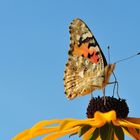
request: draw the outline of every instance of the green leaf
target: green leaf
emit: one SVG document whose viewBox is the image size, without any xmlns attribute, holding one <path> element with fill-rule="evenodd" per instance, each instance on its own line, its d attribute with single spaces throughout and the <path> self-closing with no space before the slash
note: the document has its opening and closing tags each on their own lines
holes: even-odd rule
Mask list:
<svg viewBox="0 0 140 140">
<path fill-rule="evenodd" d="M 102 127 L 100 129 L 100 133 L 101 139 L 106 140 L 107 136 L 109 135 L 107 134 L 109 129 L 109 124 L 108 123 L 106 124 Z"/>
<path fill-rule="evenodd" d="M 108 123 L 107 123 L 102 127 L 100 129 L 100 135 L 102 140 L 107 140 L 108 136 L 109 134 L 110 136 L 110 127 Z"/>
<path fill-rule="evenodd" d="M 109 140 L 114 140 L 114 131 L 112 127 L 110 129 L 110 135 L 108 139 Z"/>
<path fill-rule="evenodd" d="M 99 134 L 99 128 L 96 128 L 92 135 L 90 136 L 88 140 L 96 140 L 98 138 Z"/>
<path fill-rule="evenodd" d="M 90 125 L 85 125 L 80 129 L 79 133 L 78 131 L 79 137 L 80 137 L 88 131 L 91 127 Z"/>
<path fill-rule="evenodd" d="M 117 126 L 112 125 L 113 128 L 116 135 L 119 140 L 124 140 L 124 133 L 122 128 Z"/>
<path fill-rule="evenodd" d="M 103 127 L 100 128 L 100 136 L 102 140 L 113 140 L 114 138 L 114 131 L 111 124 L 110 123 L 106 123 Z"/>
</svg>

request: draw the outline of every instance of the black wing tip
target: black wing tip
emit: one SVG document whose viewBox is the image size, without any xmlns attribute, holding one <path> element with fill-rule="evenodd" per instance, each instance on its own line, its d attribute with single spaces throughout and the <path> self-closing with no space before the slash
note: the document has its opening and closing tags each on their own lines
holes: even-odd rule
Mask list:
<svg viewBox="0 0 140 140">
<path fill-rule="evenodd" d="M 137 55 L 140 55 L 140 52 L 138 52 Z"/>
</svg>

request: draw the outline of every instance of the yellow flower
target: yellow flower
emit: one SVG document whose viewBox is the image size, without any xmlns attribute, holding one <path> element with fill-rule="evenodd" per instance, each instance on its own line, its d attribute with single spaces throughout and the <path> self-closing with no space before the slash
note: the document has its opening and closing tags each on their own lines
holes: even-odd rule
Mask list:
<svg viewBox="0 0 140 140">
<path fill-rule="evenodd" d="M 124 138 L 124 134 L 125 134 L 133 138 L 133 139 L 140 140 L 140 118 L 135 118 L 125 117 L 127 116 L 122 117 L 126 111 L 127 106 L 125 105 L 125 101 L 119 99 L 118 102 L 121 102 L 122 106 L 118 107 L 125 110 L 123 111 L 125 112 L 118 112 L 118 109 L 114 110 L 106 111 L 99 111 L 95 110 L 95 112 L 93 115 L 94 117 L 83 120 L 71 119 L 72 118 L 61 120 L 50 120 L 42 121 L 36 124 L 31 128 L 24 131 L 20 133 L 11 140 L 30 140 L 36 137 L 46 134 L 47 135 L 41 139 L 44 140 L 55 140 L 65 135 L 69 135 L 71 136 L 75 135 L 79 135 L 80 138 L 81 136 L 83 140 L 123 140 Z M 92 99 L 89 105 L 87 110 L 88 110 L 87 114 L 88 118 L 93 112 L 91 112 L 96 108 L 92 107 L 100 100 L 100 104 L 99 102 L 97 103 L 102 105 L 101 101 L 104 101 L 100 98 L 99 100 Z M 109 98 L 106 103 L 107 104 L 105 108 L 113 104 L 111 108 L 115 106 L 114 105 L 115 101 L 114 103 L 111 102 L 115 99 L 113 98 Z M 119 119 L 116 117 L 120 115 Z M 93 102 L 94 104 L 91 103 Z"/>
</svg>

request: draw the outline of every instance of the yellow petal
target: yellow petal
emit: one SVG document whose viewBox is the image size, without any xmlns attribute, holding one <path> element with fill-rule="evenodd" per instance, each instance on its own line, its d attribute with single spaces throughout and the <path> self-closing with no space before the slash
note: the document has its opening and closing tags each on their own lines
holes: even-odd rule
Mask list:
<svg viewBox="0 0 140 140">
<path fill-rule="evenodd" d="M 83 140 L 88 140 L 90 136 L 94 131 L 94 130 L 97 128 L 93 127 L 87 131 L 83 136 Z"/>
<path fill-rule="evenodd" d="M 128 121 L 124 119 L 119 119 L 112 121 L 114 125 L 118 126 L 122 126 L 129 127 L 136 128 L 140 129 L 140 124 L 136 124 Z"/>
<path fill-rule="evenodd" d="M 99 136 L 95 139 L 97 140 L 101 140 L 101 137 Z"/>
<path fill-rule="evenodd" d="M 57 127 L 47 128 L 41 128 L 36 131 L 32 132 L 30 132 L 30 137 L 32 138 L 36 138 L 34 137 L 40 136 L 46 134 L 52 133 L 53 132 L 57 132 L 60 128 L 58 125 Z"/>
<path fill-rule="evenodd" d="M 14 137 L 12 140 L 22 140 L 24 137 L 24 140 L 29 140 L 29 134 L 30 130 L 28 129 L 29 130 L 25 130 Z"/>
<path fill-rule="evenodd" d="M 90 125 L 94 127 L 100 127 L 102 124 L 101 120 L 100 122 L 96 121 L 93 119 L 87 119 L 85 120 L 75 120 L 67 122 L 64 122 L 64 124 L 62 123 L 61 131 L 62 130 L 64 130 L 72 128 L 76 126 Z"/>
<path fill-rule="evenodd" d="M 65 120 L 45 120 L 40 122 L 39 122 L 32 127 L 32 131 L 36 131 L 36 130 L 41 128 L 44 127 L 49 126 L 47 125 L 59 124 Z"/>
<path fill-rule="evenodd" d="M 114 135 L 114 140 L 119 140 L 115 134 Z"/>
<path fill-rule="evenodd" d="M 126 120 L 133 123 L 140 124 L 140 118 L 129 118 L 131 117 L 124 119 Z"/>
<path fill-rule="evenodd" d="M 112 120 L 116 120 L 116 114 L 114 110 L 111 111 L 103 113 L 99 112 L 100 111 L 95 112 L 94 117 L 96 121 L 101 122 L 104 124 L 107 122 L 111 122 Z"/>
<path fill-rule="evenodd" d="M 130 133 L 131 134 L 136 138 L 139 140 L 140 138 L 140 134 L 137 133 L 136 129 L 128 127 L 128 129 Z"/>
<path fill-rule="evenodd" d="M 129 132 L 124 128 L 122 127 L 124 133 L 128 136 L 134 139 L 136 138 L 134 136 L 129 133 L 131 132 Z"/>
<path fill-rule="evenodd" d="M 42 140 L 54 140 L 58 139 L 58 138 L 68 134 L 74 133 L 79 131 L 80 127 L 76 127 L 74 128 L 62 131 L 59 131 L 55 133 L 49 135 L 43 138 Z"/>
<path fill-rule="evenodd" d="M 65 129 L 65 127 L 70 123 L 71 125 L 73 121 L 74 123 L 78 121 L 75 119 L 66 119 L 61 123 L 60 130 Z"/>
<path fill-rule="evenodd" d="M 124 132 L 129 136 L 132 137 L 133 139 L 140 140 L 140 133 L 137 132 L 136 129 L 133 128 L 127 127 L 127 129 L 124 129 Z M 128 129 L 128 130 L 127 130 Z"/>
</svg>

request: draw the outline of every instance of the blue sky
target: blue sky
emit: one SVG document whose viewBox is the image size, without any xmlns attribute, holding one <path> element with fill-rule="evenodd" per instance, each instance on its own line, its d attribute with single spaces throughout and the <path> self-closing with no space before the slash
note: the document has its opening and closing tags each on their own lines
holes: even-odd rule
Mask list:
<svg viewBox="0 0 140 140">
<path fill-rule="evenodd" d="M 63 80 L 63 74 L 66 62 L 68 57 L 67 54 L 69 47 L 69 37 L 68 26 L 73 19 L 77 17 L 85 21 L 94 34 L 104 53 L 107 57 L 107 46 L 111 45 L 111 61 L 113 62 L 121 58 L 137 53 L 140 49 L 140 7 L 139 9 L 140 1 L 136 0 L 132 1 L 125 0 L 123 1 L 119 0 L 115 1 L 109 0 L 105 1 L 95 0 L 89 0 L 85 1 L 81 0 L 39 0 L 41 1 L 33 0 L 7 0 L 3 1 L 0 1 L 0 96 L 1 94 L 0 103 L 0 108 L 1 112 L 0 121 L 0 140 L 8 140 L 18 133 L 32 126 L 39 121 L 46 119 L 50 119 L 77 118 L 82 119 L 86 117 L 86 108 L 90 99 L 90 95 L 79 98 L 69 102 L 64 95 Z M 116 75 L 120 84 L 119 93 L 121 97 L 126 99 L 130 109 L 129 116 L 140 117 L 139 105 L 140 93 L 139 95 L 140 71 L 140 57 L 135 58 L 118 64 L 115 70 Z M 111 87 L 107 87 L 107 95 L 112 95 Z M 102 95 L 102 91 L 95 91 L 94 96 Z M 70 139 L 77 139 L 76 136 Z"/>
</svg>

